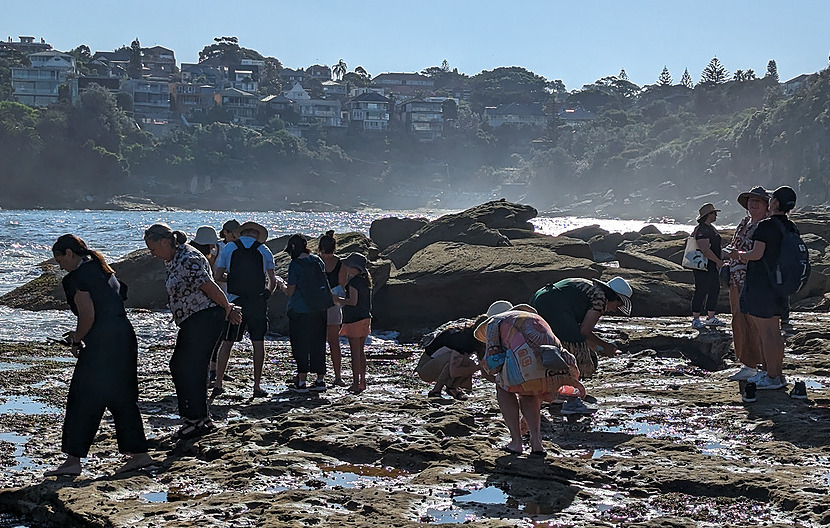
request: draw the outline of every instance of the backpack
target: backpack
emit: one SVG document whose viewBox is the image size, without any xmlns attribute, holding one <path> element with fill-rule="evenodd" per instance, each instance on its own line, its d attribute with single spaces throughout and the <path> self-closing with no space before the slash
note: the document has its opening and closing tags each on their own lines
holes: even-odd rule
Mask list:
<svg viewBox="0 0 830 528">
<path fill-rule="evenodd" d="M 789 296 L 799 291 L 806 283 L 810 275 L 811 269 L 808 250 L 797 229 L 789 230 L 781 220 L 773 217 L 773 220 L 778 227 L 782 235 L 780 255 L 777 261 L 773 265 L 764 260 L 769 278 L 774 291 L 783 296 Z"/>
<path fill-rule="evenodd" d="M 324 311 L 333 306 L 332 292 L 326 275 L 324 271 L 316 261 L 315 257 L 296 259 L 296 261 L 304 269 L 296 290 L 301 296 L 308 308 L 312 312 L 317 312 Z"/>
<path fill-rule="evenodd" d="M 228 272 L 227 288 L 229 293 L 239 296 L 257 296 L 264 293 L 266 281 L 263 263 L 263 256 L 258 249 L 261 244 L 257 240 L 249 248 L 245 248 L 241 240 L 235 240 L 236 248 L 232 253 Z"/>
</svg>

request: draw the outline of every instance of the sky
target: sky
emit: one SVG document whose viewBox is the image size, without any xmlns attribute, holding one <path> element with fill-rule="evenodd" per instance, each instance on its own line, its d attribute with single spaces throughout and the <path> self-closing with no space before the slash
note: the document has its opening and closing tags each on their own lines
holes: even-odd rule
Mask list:
<svg viewBox="0 0 830 528">
<path fill-rule="evenodd" d="M 385 72 L 417 72 L 447 60 L 451 67 L 469 75 L 504 66 L 521 66 L 549 80 L 561 79 L 569 91 L 625 69 L 631 81 L 639 85 L 654 84 L 665 65 L 677 84 L 686 68 L 696 83 L 708 62 L 716 56 L 729 71 L 752 69 L 762 78 L 770 59 L 775 59 L 781 81 L 826 68 L 830 47 L 826 26 L 830 16 L 829 0 L 660 0 L 536 0 L 468 0 L 403 2 L 370 0 L 353 1 L 327 0 L 222 0 L 121 2 L 97 0 L 74 2 L 0 0 L 0 38 L 33 36 L 64 52 L 85 43 L 93 51 L 110 51 L 139 37 L 142 46 L 160 45 L 174 50 L 178 62 L 198 62 L 198 52 L 218 36 L 238 36 L 240 45 L 279 59 L 285 67 L 298 68 L 318 64 L 332 65 L 342 58 L 350 71 L 361 65 L 373 76 Z"/>
</svg>

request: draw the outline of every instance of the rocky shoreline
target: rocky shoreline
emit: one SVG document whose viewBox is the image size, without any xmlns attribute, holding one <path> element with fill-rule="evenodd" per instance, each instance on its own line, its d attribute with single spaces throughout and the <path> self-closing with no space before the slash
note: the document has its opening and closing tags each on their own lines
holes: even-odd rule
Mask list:
<svg viewBox="0 0 830 528">
<path fill-rule="evenodd" d="M 787 336 L 785 375 L 808 382 L 808 401 L 790 399 L 784 390 L 762 392 L 754 404 L 742 404 L 737 383 L 726 381 L 733 359 L 729 330 L 692 331 L 686 314 L 692 291 L 691 273 L 677 265 L 686 233 L 664 235 L 649 226 L 637 233 L 615 234 L 591 225 L 554 238 L 533 233 L 528 221 L 537 214 L 532 207 L 498 200 L 434 220 L 382 219 L 372 225 L 369 238 L 357 233 L 338 234 L 340 252 L 360 251 L 370 256 L 375 287 L 375 327 L 400 330 L 400 344 L 368 344 L 369 389 L 357 397 L 335 387 L 320 395 L 298 396 L 286 390 L 293 366 L 287 341 L 271 337 L 266 342 L 265 399 L 251 399 L 251 348 L 233 353 L 230 372 L 237 380 L 211 408 L 220 430 L 197 440 L 175 445 L 168 438 L 179 427 L 174 392 L 167 366 L 173 343 L 161 343 L 141 352 L 140 362 L 141 409 L 158 467 L 115 478 L 112 473 L 119 464 L 111 421 L 105 420 L 81 478 L 43 480 L 42 471 L 60 461 L 60 424 L 73 362 L 65 348 L 43 343 L 0 344 L 4 353 L 0 395 L 0 464 L 5 470 L 0 492 L 0 510 L 35 526 L 328 526 L 367 527 L 469 522 L 477 526 L 816 526 L 830 524 L 830 349 L 828 280 L 830 224 L 821 214 L 796 217 L 810 249 L 814 268 L 809 286 L 793 300 L 795 333 Z M 412 374 L 421 349 L 410 343 L 445 320 L 482 312 L 496 297 L 522 303 L 542 284 L 571 276 L 607 278 L 625 276 L 634 286 L 632 318 L 603 317 L 599 329 L 604 338 L 618 341 L 623 354 L 602 361 L 597 376 L 585 383 L 599 410 L 594 416 L 564 420 L 555 404 L 543 410 L 544 461 L 500 452 L 508 437 L 490 384 L 477 378 L 470 402 L 428 399 L 428 387 Z M 163 264 L 140 249 L 114 265 L 122 281 L 143 286 L 130 289 L 132 307 L 163 308 Z M 33 310 L 64 306 L 56 270 L 47 267 L 42 277 L 0 298 L 8 306 Z M 275 294 L 269 307 L 276 331 L 284 324 L 284 297 Z M 268 241 L 277 258 L 277 273 L 285 274 L 284 239 Z"/>
<path fill-rule="evenodd" d="M 119 477 L 111 476 L 119 464 L 111 420 L 104 421 L 81 478 L 42 478 L 43 469 L 58 463 L 62 410 L 72 367 L 65 348 L 34 342 L 5 347 L 4 361 L 17 367 L 5 371 L 0 387 L 5 400 L 40 405 L 37 414 L 3 412 L 0 426 L 18 437 L 17 445 L 0 435 L 4 473 L 0 510 L 42 527 L 167 526 L 405 526 L 468 521 L 477 526 L 815 526 L 829 524 L 830 426 L 830 336 L 827 316 L 798 314 L 794 322 L 800 332 L 788 337 L 785 374 L 808 381 L 810 400 L 791 400 L 784 390 L 762 392 L 754 404 L 742 404 L 737 383 L 725 381 L 729 371 L 702 369 L 700 363 L 717 370 L 730 366 L 728 333 L 691 331 L 685 318 L 604 318 L 599 331 L 620 343 L 624 354 L 602 361 L 598 376 L 586 384 L 600 411 L 590 417 L 563 419 L 555 405 L 543 410 L 543 437 L 548 456 L 543 461 L 498 450 L 509 437 L 499 415 L 492 385 L 477 378 L 473 397 L 467 402 L 429 399 L 426 385 L 411 375 L 420 351 L 413 345 L 368 345 L 370 389 L 356 397 L 339 388 L 306 397 L 288 392 L 284 381 L 292 370 L 287 342 L 267 340 L 266 385 L 271 397 L 250 399 L 250 349 L 233 354 L 230 372 L 239 380 L 211 407 L 220 429 L 200 439 L 175 446 L 168 437 L 178 426 L 175 397 L 166 364 L 173 343 L 142 352 L 140 362 L 141 408 L 157 467 Z"/>
</svg>

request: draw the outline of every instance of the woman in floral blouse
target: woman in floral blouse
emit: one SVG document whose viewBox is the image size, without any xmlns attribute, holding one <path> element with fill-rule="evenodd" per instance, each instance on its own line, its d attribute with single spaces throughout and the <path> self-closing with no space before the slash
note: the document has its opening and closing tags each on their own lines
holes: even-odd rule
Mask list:
<svg viewBox="0 0 830 528">
<path fill-rule="evenodd" d="M 218 340 L 226 319 L 237 325 L 241 322 L 241 310 L 229 302 L 220 288 L 213 280 L 208 262 L 200 252 L 186 243 L 186 235 L 180 231 L 174 231 L 165 224 L 154 224 L 145 231 L 144 240 L 152 255 L 165 261 L 167 272 L 166 288 L 169 296 L 169 306 L 176 324 L 180 327 L 170 362 L 170 368 L 177 395 L 179 412 L 185 423 L 174 436 L 177 440 L 200 436 L 216 429 L 209 417 L 206 395 L 207 387 L 208 366 L 214 346 Z"/>
<path fill-rule="evenodd" d="M 733 381 L 743 381 L 757 374 L 757 366 L 763 362 L 758 332 L 748 315 L 741 312 L 740 307 L 740 296 L 746 277 L 746 264 L 735 259 L 730 259 L 728 263 L 730 267 L 729 288 L 729 297 L 732 316 L 733 344 L 736 357 L 745 366 L 728 378 Z M 739 223 L 730 245 L 739 251 L 750 251 L 754 244 L 752 237 L 759 222 L 768 216 L 769 194 L 763 187 L 759 186 L 738 195 L 737 201 L 748 211 L 748 215 Z"/>
</svg>

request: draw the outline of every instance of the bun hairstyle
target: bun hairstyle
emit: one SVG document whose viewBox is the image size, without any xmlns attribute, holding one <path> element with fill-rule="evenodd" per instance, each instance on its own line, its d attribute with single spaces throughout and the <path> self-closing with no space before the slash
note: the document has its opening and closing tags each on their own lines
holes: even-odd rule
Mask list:
<svg viewBox="0 0 830 528">
<path fill-rule="evenodd" d="M 99 262 L 104 271 L 109 274 L 114 274 L 113 270 L 106 262 L 102 254 L 98 251 L 90 250 L 82 239 L 72 234 L 64 234 L 58 238 L 52 248 L 53 254 L 60 255 L 65 255 L 67 250 L 71 250 L 75 254 L 82 257 L 90 257 Z"/>
<path fill-rule="evenodd" d="M 289 254 L 292 260 L 297 258 L 302 254 L 308 252 L 307 243 L 307 239 L 301 234 L 290 235 L 285 250 L 283 251 Z"/>
<path fill-rule="evenodd" d="M 320 237 L 318 244 L 318 249 L 320 253 L 331 254 L 335 253 L 336 247 L 336 241 L 334 237 L 334 231 L 329 229 L 324 235 Z"/>
<path fill-rule="evenodd" d="M 185 233 L 179 230 L 173 230 L 168 224 L 161 223 L 151 225 L 144 233 L 144 239 L 156 242 L 164 239 L 168 239 L 174 247 L 184 244 L 187 240 L 187 237 Z"/>
<path fill-rule="evenodd" d="M 789 213 L 795 206 L 797 197 L 795 192 L 790 186 L 781 186 L 772 192 L 772 197 L 778 201 L 778 209 L 783 213 Z"/>
</svg>

